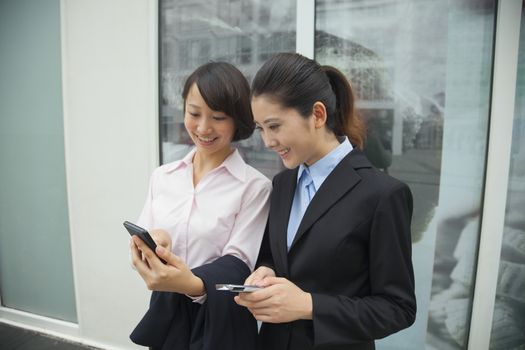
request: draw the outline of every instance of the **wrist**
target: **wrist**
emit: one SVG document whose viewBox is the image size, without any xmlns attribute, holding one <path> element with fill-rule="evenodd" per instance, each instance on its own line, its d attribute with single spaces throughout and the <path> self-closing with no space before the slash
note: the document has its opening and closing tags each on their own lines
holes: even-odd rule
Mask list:
<svg viewBox="0 0 525 350">
<path fill-rule="evenodd" d="M 305 292 L 303 308 L 303 314 L 302 319 L 308 320 L 312 320 L 313 318 L 313 305 L 312 294 L 308 293 Z"/>
<path fill-rule="evenodd" d="M 193 297 L 196 297 L 204 295 L 206 293 L 203 281 L 198 277 L 194 275 L 192 275 L 192 277 L 190 281 L 189 288 L 188 292 L 186 294 Z"/>
</svg>

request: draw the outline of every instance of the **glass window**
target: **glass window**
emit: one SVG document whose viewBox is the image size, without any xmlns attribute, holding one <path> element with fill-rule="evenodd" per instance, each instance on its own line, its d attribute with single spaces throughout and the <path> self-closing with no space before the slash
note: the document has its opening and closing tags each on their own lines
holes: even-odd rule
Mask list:
<svg viewBox="0 0 525 350">
<path fill-rule="evenodd" d="M 491 350 L 525 349 L 525 196 L 525 6 L 521 15 L 521 26 L 518 62 L 515 111 L 512 140 L 510 171 L 509 177 L 505 217 L 497 287 L 490 344 Z"/>
<path fill-rule="evenodd" d="M 197 0 L 189 1 L 161 0 L 160 5 L 160 42 L 161 91 L 160 126 L 162 163 L 166 163 L 183 157 L 191 148 L 191 141 L 186 133 L 183 122 L 181 90 L 186 77 L 199 66 L 211 60 L 229 62 L 235 65 L 250 79 L 266 59 L 275 53 L 284 51 L 295 52 L 295 30 L 296 0 L 288 0 L 276 2 L 257 0 L 243 0 L 211 1 Z M 238 142 L 237 147 L 247 162 L 256 167 L 270 178 L 283 167 L 277 155 L 267 150 L 258 135 L 254 135 L 250 139 Z"/>
<path fill-rule="evenodd" d="M 320 63 L 332 65 L 343 71 L 350 80 L 357 96 L 359 112 L 366 121 L 368 130 L 365 152 L 373 164 L 409 184 L 414 196 L 413 235 L 413 261 L 415 270 L 418 311 L 416 325 L 376 343 L 379 349 L 465 349 L 468 334 L 480 221 L 480 210 L 483 188 L 490 95 L 495 1 L 386 0 L 317 0 L 316 8 L 315 57 Z"/>
<path fill-rule="evenodd" d="M 60 0 L 41 2 L 0 1 L 0 124 L 0 243 L 0 281 L 2 306 L 72 322 L 77 321 L 74 289 L 66 188 L 61 76 L 60 17 Z"/>
</svg>

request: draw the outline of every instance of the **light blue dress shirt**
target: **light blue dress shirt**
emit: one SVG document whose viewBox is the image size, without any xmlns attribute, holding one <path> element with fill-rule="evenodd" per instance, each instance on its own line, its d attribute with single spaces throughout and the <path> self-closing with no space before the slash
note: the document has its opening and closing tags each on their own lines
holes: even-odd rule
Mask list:
<svg viewBox="0 0 525 350">
<path fill-rule="evenodd" d="M 309 167 L 304 164 L 300 164 L 297 176 L 297 184 L 295 192 L 287 229 L 287 247 L 289 251 L 300 223 L 309 204 L 315 194 L 325 180 L 332 171 L 347 154 L 351 152 L 353 148 L 346 136 L 339 146 Z"/>
</svg>

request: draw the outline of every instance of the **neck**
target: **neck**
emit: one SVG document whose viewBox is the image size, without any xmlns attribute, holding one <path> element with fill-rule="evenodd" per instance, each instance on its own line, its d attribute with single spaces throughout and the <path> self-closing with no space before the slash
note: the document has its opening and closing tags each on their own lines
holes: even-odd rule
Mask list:
<svg viewBox="0 0 525 350">
<path fill-rule="evenodd" d="M 198 174 L 199 177 L 203 176 L 206 173 L 216 168 L 223 163 L 226 158 L 235 150 L 229 146 L 223 150 L 210 154 L 204 153 L 197 150 L 194 156 L 193 161 L 194 174 Z"/>
<path fill-rule="evenodd" d="M 311 166 L 328 154 L 340 145 L 340 144 L 335 134 L 332 133 L 328 134 L 327 132 L 326 136 L 321 139 L 318 143 L 317 152 L 316 151 L 317 156 L 311 160 L 304 163 L 308 166 Z"/>
</svg>

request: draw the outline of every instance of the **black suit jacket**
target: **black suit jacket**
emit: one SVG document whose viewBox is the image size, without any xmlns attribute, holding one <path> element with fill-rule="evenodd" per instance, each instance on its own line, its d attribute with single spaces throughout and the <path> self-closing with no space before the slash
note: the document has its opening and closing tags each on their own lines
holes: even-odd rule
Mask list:
<svg viewBox="0 0 525 350">
<path fill-rule="evenodd" d="M 409 326 L 414 322 L 416 311 L 413 270 L 411 259 L 411 241 L 410 226 L 412 211 L 412 195 L 407 185 L 374 168 L 361 151 L 354 149 L 334 169 L 319 188 L 306 211 L 291 247 L 287 253 L 286 235 L 288 222 L 297 180 L 297 169 L 284 171 L 275 177 L 268 222 L 257 265 L 266 265 L 274 269 L 277 276 L 289 279 L 303 290 L 312 294 L 313 304 L 313 320 L 297 321 L 281 324 L 263 324 L 259 337 L 259 347 L 266 350 L 353 349 L 375 349 L 374 339 L 382 338 Z"/>
<path fill-rule="evenodd" d="M 247 309 L 236 304 L 233 299 L 235 294 L 227 291 L 217 291 L 214 285 L 218 283 L 231 283 L 240 284 L 250 275 L 250 269 L 243 261 L 233 256 L 227 255 L 212 262 L 193 269 L 193 273 L 203 280 L 207 294 L 207 299 L 203 305 L 192 302 L 187 296 L 176 293 L 166 292 L 153 292 L 150 303 L 150 307 L 130 336 L 132 341 L 137 344 L 160 350 L 199 350 L 252 349 L 256 348 L 257 326 L 256 321 Z"/>
</svg>

